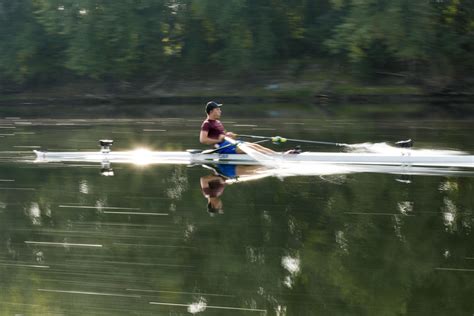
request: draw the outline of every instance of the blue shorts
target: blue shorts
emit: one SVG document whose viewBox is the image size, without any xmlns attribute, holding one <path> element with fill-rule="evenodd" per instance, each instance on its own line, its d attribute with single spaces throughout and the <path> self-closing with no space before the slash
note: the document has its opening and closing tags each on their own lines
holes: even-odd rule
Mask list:
<svg viewBox="0 0 474 316">
<path fill-rule="evenodd" d="M 214 167 L 216 167 L 216 171 L 222 176 L 226 177 L 227 178 L 237 178 L 236 169 L 236 165 L 226 164 L 219 164 Z"/>
<path fill-rule="evenodd" d="M 232 146 L 230 146 L 223 149 L 217 151 L 217 153 L 222 154 L 236 154 L 236 145 Z M 216 145 L 220 148 L 224 146 L 230 145 L 231 143 L 225 140 L 224 141 Z"/>
</svg>

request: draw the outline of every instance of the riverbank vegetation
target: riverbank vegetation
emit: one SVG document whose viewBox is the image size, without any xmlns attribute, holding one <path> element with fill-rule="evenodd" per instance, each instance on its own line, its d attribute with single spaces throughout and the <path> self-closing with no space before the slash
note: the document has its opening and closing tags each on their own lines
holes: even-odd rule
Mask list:
<svg viewBox="0 0 474 316">
<path fill-rule="evenodd" d="M 359 91 L 377 93 L 419 93 L 423 91 L 468 91 L 472 88 L 474 64 L 474 2 L 467 0 L 413 1 L 365 0 L 242 0 L 234 1 L 196 0 L 133 0 L 115 1 L 93 0 L 0 0 L 0 89 L 3 93 L 28 91 L 33 87 L 60 87 L 67 83 L 87 91 L 92 86 L 128 91 L 142 86 L 141 93 L 212 94 L 220 91 L 229 94 L 244 92 L 256 95 L 270 93 L 351 93 Z"/>
</svg>

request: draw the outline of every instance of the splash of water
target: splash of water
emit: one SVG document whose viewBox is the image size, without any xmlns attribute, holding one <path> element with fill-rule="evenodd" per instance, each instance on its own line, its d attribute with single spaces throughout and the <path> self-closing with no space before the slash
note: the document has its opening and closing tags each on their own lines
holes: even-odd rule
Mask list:
<svg viewBox="0 0 474 316">
<path fill-rule="evenodd" d="M 205 298 L 201 297 L 199 298 L 198 298 L 197 302 L 196 302 L 189 304 L 187 309 L 189 313 L 194 314 L 200 313 L 206 310 L 207 304 L 207 302 Z"/>
<path fill-rule="evenodd" d="M 397 154 L 409 152 L 414 154 L 427 155 L 461 155 L 466 154 L 466 152 L 460 151 L 451 150 L 435 149 L 412 149 L 402 148 L 390 145 L 386 142 L 374 143 L 365 142 L 367 143 L 350 144 L 346 145 L 346 151 L 354 153 L 370 153 L 393 154 Z"/>
</svg>

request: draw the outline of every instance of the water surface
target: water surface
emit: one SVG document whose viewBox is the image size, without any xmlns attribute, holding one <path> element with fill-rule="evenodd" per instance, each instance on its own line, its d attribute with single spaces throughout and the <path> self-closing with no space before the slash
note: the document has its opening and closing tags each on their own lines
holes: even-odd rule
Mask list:
<svg viewBox="0 0 474 316">
<path fill-rule="evenodd" d="M 114 176 L 100 176 L 100 166 L 92 164 L 32 164 L 32 149 L 56 151 L 98 150 L 97 139 L 115 139 L 113 150 L 126 150 L 141 147 L 157 150 L 180 150 L 203 147 L 197 143 L 201 112 L 192 107 L 183 117 L 163 114 L 137 118 L 84 117 L 63 113 L 61 118 L 40 118 L 9 114 L 0 119 L 0 234 L 1 315 L 185 315 L 192 313 L 212 315 L 471 315 L 474 311 L 472 297 L 474 281 L 473 214 L 473 178 L 468 174 L 436 176 L 376 173 L 357 173 L 285 178 L 269 177 L 225 186 L 222 198 L 223 214 L 209 213 L 200 180 L 213 172 L 200 166 L 164 165 L 155 166 L 112 165 Z M 373 118 L 323 116 L 320 111 L 303 108 L 291 115 L 291 111 L 276 111 L 270 107 L 259 117 L 238 117 L 240 106 L 228 106 L 223 120 L 228 130 L 240 133 L 270 135 L 350 143 L 387 141 L 414 138 L 418 147 L 474 152 L 470 137 L 474 126 L 467 120 L 433 118 L 400 120 L 396 117 Z M 338 150 L 319 146 L 304 146 L 304 150 Z"/>
</svg>

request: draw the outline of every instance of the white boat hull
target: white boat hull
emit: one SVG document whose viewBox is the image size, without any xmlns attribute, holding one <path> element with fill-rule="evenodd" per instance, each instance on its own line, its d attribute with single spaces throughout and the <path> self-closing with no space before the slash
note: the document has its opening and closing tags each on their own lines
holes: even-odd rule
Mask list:
<svg viewBox="0 0 474 316">
<path fill-rule="evenodd" d="M 406 150 L 396 154 L 366 153 L 350 153 L 310 152 L 298 154 L 277 154 L 258 158 L 258 160 L 246 154 L 211 154 L 180 152 L 154 151 L 129 151 L 104 153 L 100 152 L 49 152 L 35 151 L 37 162 L 98 162 L 148 164 L 197 164 L 216 163 L 256 165 L 270 163 L 296 163 L 303 162 L 308 163 L 331 164 L 384 165 L 400 166 L 400 165 L 446 167 L 453 167 L 474 168 L 474 156 L 470 155 L 427 154 Z"/>
</svg>

